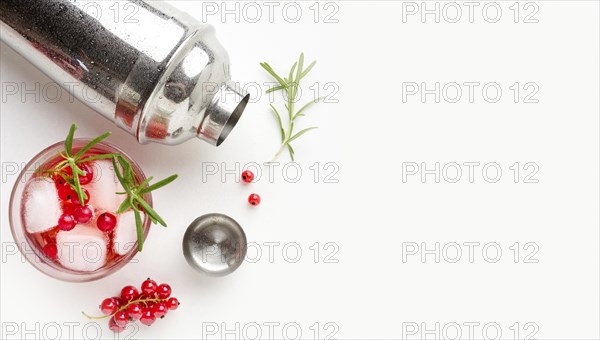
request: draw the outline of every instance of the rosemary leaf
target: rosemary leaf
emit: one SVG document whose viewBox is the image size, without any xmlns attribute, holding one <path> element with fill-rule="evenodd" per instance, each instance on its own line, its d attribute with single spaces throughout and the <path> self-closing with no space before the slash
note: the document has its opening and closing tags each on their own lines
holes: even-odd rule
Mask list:
<svg viewBox="0 0 600 340">
<path fill-rule="evenodd" d="M 96 160 L 105 159 L 111 159 L 119 155 L 115 154 L 97 154 L 99 155 L 95 155 L 84 158 L 79 161 L 80 163 L 84 163 Z"/>
<path fill-rule="evenodd" d="M 133 207 L 134 214 L 136 223 L 136 227 L 138 244 L 138 251 L 142 252 L 143 246 L 143 227 L 139 210 L 135 207 Z"/>
<path fill-rule="evenodd" d="M 291 160 L 294 161 L 295 161 L 295 153 L 291 145 L 288 142 L 287 147 L 290 153 Z"/>
<path fill-rule="evenodd" d="M 77 126 L 74 124 L 72 124 L 70 128 L 69 132 L 65 140 L 65 152 L 68 157 L 71 157 L 72 153 L 72 147 L 75 130 L 77 129 Z"/>
<path fill-rule="evenodd" d="M 303 107 L 299 109 L 293 117 L 293 119 L 297 118 L 298 117 L 304 116 L 305 115 L 301 113 L 310 106 L 310 105 L 318 103 L 318 102 L 324 98 L 325 97 L 320 97 L 316 99 L 311 101 L 310 101 L 303 106 Z"/>
<path fill-rule="evenodd" d="M 72 169 L 73 176 L 74 188 L 78 196 L 79 200 L 79 201 L 82 206 L 85 205 L 85 199 L 87 199 L 87 196 L 83 190 L 80 183 L 79 178 L 79 174 L 83 174 L 83 171 L 78 168 L 75 164 L 70 162 L 70 165 Z"/>
<path fill-rule="evenodd" d="M 281 139 L 282 143 L 284 142 L 285 138 L 285 133 L 282 122 L 281 117 L 279 113 L 275 107 L 271 104 L 270 105 L 270 106 L 275 114 L 280 128 L 281 134 Z"/>
<path fill-rule="evenodd" d="M 133 195 L 132 194 L 129 188 L 129 186 L 120 170 L 118 165 L 115 159 L 119 159 L 122 157 L 114 157 L 112 160 L 114 171 L 117 178 L 121 185 L 129 196 Z"/>
<path fill-rule="evenodd" d="M 295 71 L 297 64 L 298 66 L 298 62 L 295 62 L 292 67 L 289 73 L 288 78 L 287 78 L 289 83 L 294 83 L 293 79 L 294 69 Z"/>
<path fill-rule="evenodd" d="M 129 199 L 126 198 L 121 204 L 118 209 L 117 208 L 116 214 L 120 214 L 125 212 L 126 211 L 130 208 L 132 208 L 132 206 Z"/>
<path fill-rule="evenodd" d="M 307 132 L 318 128 L 316 127 L 312 127 L 304 129 L 297 133 L 292 137 L 287 140 L 288 145 L 291 142 L 296 139 Z"/>
<path fill-rule="evenodd" d="M 145 188 L 153 178 L 152 176 L 146 179 L 141 183 L 137 186 L 136 192 L 138 193 L 142 192 L 140 191 Z"/>
<path fill-rule="evenodd" d="M 304 64 L 304 53 L 301 53 L 300 58 L 298 63 L 298 67 L 296 75 L 296 82 L 298 86 L 300 79 L 300 78 Z"/>
<path fill-rule="evenodd" d="M 314 61 L 302 72 L 297 80 L 298 82 L 308 74 L 312 69 L 315 66 L 316 62 L 317 61 Z"/>
<path fill-rule="evenodd" d="M 177 179 L 178 175 L 176 174 L 168 177 L 139 191 L 140 194 L 144 194 L 148 192 L 153 191 L 160 188 L 165 186 Z"/>
<path fill-rule="evenodd" d="M 127 188 L 131 189 L 130 187 L 134 185 L 135 185 L 135 176 L 133 175 L 133 171 L 130 164 L 129 163 L 124 157 L 119 156 L 117 159 L 122 169 L 122 175 L 127 187 L 126 190 L 128 190 Z M 133 190 L 128 191 L 133 193 Z"/>
<path fill-rule="evenodd" d="M 277 75 L 270 65 L 268 63 L 264 62 L 259 64 L 280 83 L 283 87 L 287 87 L 287 82 L 282 79 L 279 75 Z"/>
<path fill-rule="evenodd" d="M 155 210 L 151 207 L 142 199 L 138 199 L 137 201 L 142 207 L 145 212 L 153 219 L 160 224 L 165 227 L 167 226 L 163 219 L 157 214 Z"/>
<path fill-rule="evenodd" d="M 94 139 L 87 144 L 74 155 L 74 158 L 78 159 L 82 156 L 90 149 L 95 145 L 97 144 L 111 135 L 111 132 L 107 132 Z"/>
<path fill-rule="evenodd" d="M 277 91 L 287 88 L 284 86 L 276 86 L 271 88 L 266 91 L 266 94 Z"/>
</svg>

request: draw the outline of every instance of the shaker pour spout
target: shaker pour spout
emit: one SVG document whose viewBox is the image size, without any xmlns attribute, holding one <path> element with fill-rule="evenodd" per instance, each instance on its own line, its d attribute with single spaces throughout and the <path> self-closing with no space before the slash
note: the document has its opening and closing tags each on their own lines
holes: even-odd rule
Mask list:
<svg viewBox="0 0 600 340">
<path fill-rule="evenodd" d="M 218 147 L 224 141 L 237 123 L 245 109 L 249 101 L 249 95 L 236 84 L 231 81 L 224 83 L 221 87 L 215 94 L 210 105 L 206 109 L 203 119 L 198 130 L 198 138 Z"/>
</svg>

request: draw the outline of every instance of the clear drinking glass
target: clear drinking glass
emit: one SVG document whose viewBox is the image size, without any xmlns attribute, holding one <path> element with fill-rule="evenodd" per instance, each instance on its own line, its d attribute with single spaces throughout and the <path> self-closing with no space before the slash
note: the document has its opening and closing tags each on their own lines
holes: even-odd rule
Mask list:
<svg viewBox="0 0 600 340">
<path fill-rule="evenodd" d="M 52 167 L 60 161 L 61 157 L 58 152 L 64 150 L 64 142 L 59 142 L 48 147 L 35 156 L 22 170 L 13 188 L 9 204 L 9 221 L 13 237 L 23 256 L 37 269 L 43 273 L 57 279 L 75 282 L 83 282 L 96 280 L 108 276 L 125 266 L 138 252 L 137 242 L 130 244 L 119 254 L 110 248 L 113 241 L 113 232 L 105 233 L 109 246 L 107 250 L 106 261 L 100 268 L 92 271 L 78 271 L 67 268 L 57 261 L 49 258 L 43 253 L 42 248 L 52 231 L 40 233 L 29 233 L 25 225 L 24 196 L 27 185 L 31 182 L 41 179 L 42 171 Z M 93 147 L 86 154 L 95 154 L 118 153 L 128 160 L 131 165 L 136 180 L 139 184 L 147 178 L 136 162 L 124 152 L 115 146 L 101 141 Z M 88 143 L 91 139 L 73 139 L 73 152 L 75 153 Z M 143 215 L 143 239 L 146 239 L 151 223 L 150 219 Z M 147 193 L 142 197 L 152 207 L 152 198 L 151 193 Z M 88 248 L 85 253 L 81 250 L 81 256 L 93 260 Z M 77 260 L 78 252 L 71 253 L 69 257 Z M 91 223 L 95 223 L 97 217 L 96 211 Z M 103 174 L 94 173 L 94 180 Z M 121 199 L 126 197 L 120 194 Z"/>
</svg>

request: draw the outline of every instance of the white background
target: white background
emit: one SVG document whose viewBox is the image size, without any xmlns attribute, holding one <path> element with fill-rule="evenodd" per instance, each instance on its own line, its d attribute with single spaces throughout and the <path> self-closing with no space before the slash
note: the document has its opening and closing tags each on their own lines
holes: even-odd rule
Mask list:
<svg viewBox="0 0 600 340">
<path fill-rule="evenodd" d="M 182 307 L 150 327 L 131 328 L 121 335 L 137 338 L 253 338 L 260 329 L 263 338 L 295 337 L 297 328 L 307 340 L 335 333 L 334 338 L 453 338 L 458 328 L 462 339 L 495 338 L 495 329 L 502 329 L 502 339 L 523 338 L 533 332 L 536 339 L 599 339 L 599 4 L 595 1 L 538 1 L 526 8 L 522 1 L 516 24 L 513 2 L 497 2 L 503 11 L 497 23 L 492 23 L 480 11 L 487 3 L 477 1 L 471 24 L 466 6 L 459 1 L 464 16 L 453 24 L 454 12 L 445 12 L 436 24 L 434 16 L 406 15 L 407 4 L 390 1 L 335 2 L 332 8 L 320 3 L 316 24 L 313 2 L 302 3 L 302 18 L 294 24 L 282 12 L 280 2 L 270 24 L 267 6 L 257 24 L 249 22 L 240 3 L 241 17 L 208 15 L 200 2 L 184 1 L 172 4 L 216 26 L 218 37 L 231 55 L 234 80 L 243 84 L 271 81 L 258 64 L 264 60 L 285 73 L 301 51 L 319 62 L 306 81 L 307 86 L 333 83 L 340 89 L 333 97 L 338 103 L 321 103 L 312 108 L 298 126 L 320 126 L 294 143 L 303 178 L 291 184 L 278 166 L 271 184 L 265 172 L 259 182 L 245 187 L 233 175 L 203 177 L 203 165 L 214 162 L 235 170 L 235 164 L 268 161 L 278 147 L 279 135 L 265 95 L 251 105 L 227 141 L 219 149 L 195 139 L 177 147 L 135 144 L 134 139 L 79 102 L 71 103 L 67 95 L 56 103 L 11 95 L 1 102 L 2 218 L 1 316 L 4 338 L 54 338 L 59 330 L 62 338 L 94 337 L 97 330 L 79 312 L 95 312 L 99 302 L 127 284 L 138 284 L 147 277 L 170 283 Z M 46 277 L 13 253 L 7 214 L 9 194 L 16 177 L 4 164 L 26 162 L 42 149 L 64 137 L 71 122 L 79 124 L 79 137 L 90 137 L 112 130 L 111 140 L 138 161 L 146 173 L 160 178 L 176 172 L 181 179 L 154 195 L 155 206 L 169 224 L 168 229 L 154 227 L 137 262 L 104 279 L 88 283 L 65 283 Z M 253 256 L 232 275 L 219 279 L 205 278 L 193 271 L 182 258 L 181 236 L 192 219 L 209 212 L 225 212 L 242 224 L 253 247 L 247 255 Z M 51 81 L 2 43 L 1 48 L 1 82 L 45 85 Z M 433 88 L 436 84 L 479 82 L 470 104 L 466 86 L 457 104 L 433 95 L 402 97 L 411 82 Z M 436 183 L 434 175 L 407 175 L 406 170 L 423 162 L 432 170 L 437 162 L 449 172 Z M 336 183 L 324 183 L 325 169 L 317 179 L 309 167 L 316 162 L 337 164 Z M 498 103 L 489 103 L 480 92 L 486 83 L 497 83 L 503 91 Z M 406 254 L 411 245 L 433 249 L 438 241 L 441 255 L 437 263 L 434 255 Z M 503 176 L 494 184 L 480 170 L 489 163 L 501 167 Z M 524 103 L 524 83 L 534 83 L 537 103 Z M 253 191 L 264 198 L 260 207 L 250 208 L 245 199 Z M 464 162 L 479 162 L 471 183 Z M 494 248 L 482 255 L 485 245 L 501 248 L 502 256 L 493 264 Z M 452 183 L 454 162 L 464 170 L 460 181 Z M 452 263 L 454 241 L 464 253 L 457 263 Z M 478 242 L 470 262 L 464 242 Z M 325 16 L 337 7 L 336 23 L 325 23 Z M 526 162 L 538 170 L 527 184 Z M 511 166 L 517 161 L 522 167 L 516 184 Z M 513 83 L 521 84 L 520 97 L 514 103 Z M 102 336 L 114 336 L 101 321 Z M 287 164 L 289 155 L 283 154 L 279 161 Z M 293 263 L 298 247 L 303 254 Z M 537 13 L 526 20 L 525 16 L 537 8 Z M 515 262 L 515 242 L 520 250 Z"/>
</svg>

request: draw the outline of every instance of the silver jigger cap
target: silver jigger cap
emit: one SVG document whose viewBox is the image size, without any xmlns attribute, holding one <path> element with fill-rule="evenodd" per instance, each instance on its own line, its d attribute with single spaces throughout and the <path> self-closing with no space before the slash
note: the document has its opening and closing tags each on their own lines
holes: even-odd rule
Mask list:
<svg viewBox="0 0 600 340">
<path fill-rule="evenodd" d="M 242 228 L 235 220 L 228 216 L 221 214 L 214 213 L 204 215 L 193 221 L 185 232 L 183 240 L 183 253 L 188 263 L 195 269 L 200 272 L 209 276 L 218 277 L 228 275 L 237 269 L 245 259 L 247 248 L 247 241 L 246 236 Z"/>
</svg>

